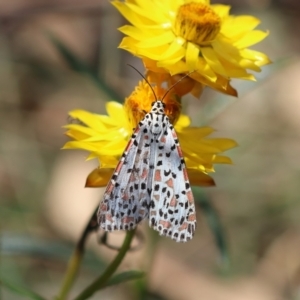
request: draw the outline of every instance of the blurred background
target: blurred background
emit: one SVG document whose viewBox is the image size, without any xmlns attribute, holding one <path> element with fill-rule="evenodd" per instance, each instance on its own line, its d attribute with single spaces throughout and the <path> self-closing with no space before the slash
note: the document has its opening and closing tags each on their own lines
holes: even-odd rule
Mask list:
<svg viewBox="0 0 300 300">
<path fill-rule="evenodd" d="M 105 113 L 105 102 L 109 100 L 123 101 L 141 78 L 127 64 L 131 64 L 143 71 L 141 62 L 117 47 L 123 36 L 116 30 L 126 22 L 108 1 L 96 0 L 0 0 L 0 253 L 0 299 L 26 299 L 26 291 L 20 292 L 20 286 L 43 295 L 47 299 L 53 299 L 59 290 L 69 257 L 87 222 L 101 198 L 102 189 L 84 189 L 86 175 L 98 165 L 96 161 L 85 162 L 87 152 L 59 150 L 67 140 L 62 126 L 68 123 L 68 111 L 79 108 L 98 113 Z M 238 100 L 207 88 L 200 100 L 189 98 L 184 101 L 184 109 L 191 117 L 194 125 L 206 125 L 216 129 L 215 137 L 234 138 L 240 146 L 226 153 L 234 160 L 234 165 L 218 165 L 213 176 L 218 186 L 194 191 L 201 200 L 198 211 L 198 225 L 195 238 L 187 244 L 178 244 L 166 238 L 159 238 L 146 226 L 142 226 L 144 238 L 141 249 L 130 253 L 122 265 L 124 270 L 141 269 L 147 272 L 146 282 L 147 290 L 142 299 L 169 299 L 242 300 L 300 299 L 300 83 L 299 37 L 300 15 L 300 2 L 296 0 L 234 0 L 211 2 L 231 4 L 233 14 L 251 14 L 261 19 L 260 29 L 270 31 L 270 36 L 254 48 L 268 54 L 273 63 L 256 76 L 258 82 L 234 81 L 233 85 L 239 92 Z M 89 238 L 87 251 L 78 279 L 70 295 L 75 296 L 100 273 L 116 252 L 98 243 L 96 233 Z M 101 295 L 107 299 L 140 299 L 138 282 L 105 289 L 91 299 L 98 299 Z M 110 242 L 116 245 L 122 243 L 123 233 L 109 235 Z"/>
</svg>

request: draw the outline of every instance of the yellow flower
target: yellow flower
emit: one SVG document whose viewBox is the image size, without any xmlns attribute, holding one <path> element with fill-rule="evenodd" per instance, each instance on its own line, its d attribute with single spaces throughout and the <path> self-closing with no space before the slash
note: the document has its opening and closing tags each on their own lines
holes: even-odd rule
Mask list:
<svg viewBox="0 0 300 300">
<path fill-rule="evenodd" d="M 119 47 L 124 49 L 143 59 L 144 64 L 150 71 L 168 74 L 170 76 L 195 71 L 189 75 L 198 84 L 191 89 L 193 94 L 197 95 L 203 86 L 209 86 L 222 92 L 232 95 L 237 95 L 236 90 L 230 86 L 230 80 L 234 78 L 256 80 L 248 70 L 259 72 L 261 66 L 268 64 L 270 60 L 265 54 L 248 48 L 264 39 L 269 33 L 254 29 L 260 22 L 257 18 L 250 16 L 233 16 L 229 14 L 230 6 L 218 4 L 211 5 L 209 0 L 125 0 L 124 2 L 116 1 L 111 2 L 132 25 L 121 26 L 120 31 L 126 35 Z"/>
<path fill-rule="evenodd" d="M 105 107 L 109 115 L 101 115 L 95 114 L 82 110 L 75 110 L 68 113 L 72 118 L 78 120 L 79 123 L 66 125 L 67 130 L 66 135 L 73 139 L 64 145 L 63 149 L 82 149 L 91 152 L 87 159 L 98 158 L 100 167 L 92 172 L 87 179 L 86 186 L 93 187 L 102 187 L 106 186 L 131 136 L 133 128 L 143 117 L 145 113 L 150 111 L 151 105 L 155 98 L 150 88 L 145 82 L 141 82 L 135 90 L 126 100 L 124 106 L 116 102 L 108 102 Z M 186 115 L 180 114 L 181 105 L 172 97 L 175 95 L 170 92 L 163 98 L 166 105 L 166 112 L 174 124 L 181 146 L 186 163 L 191 185 L 206 186 L 214 185 L 214 180 L 206 173 L 214 172 L 214 164 L 219 163 L 231 164 L 231 160 L 227 157 L 220 154 L 227 150 L 236 146 L 235 141 L 223 138 L 208 138 L 208 135 L 212 133 L 214 129 L 207 127 L 190 127 L 190 120 Z M 164 90 L 158 91 L 156 88 L 155 92 L 165 94 Z"/>
</svg>

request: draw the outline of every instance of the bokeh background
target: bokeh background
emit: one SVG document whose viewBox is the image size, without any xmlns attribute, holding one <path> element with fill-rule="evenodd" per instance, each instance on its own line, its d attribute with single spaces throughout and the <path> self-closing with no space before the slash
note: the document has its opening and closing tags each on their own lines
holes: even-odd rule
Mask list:
<svg viewBox="0 0 300 300">
<path fill-rule="evenodd" d="M 115 29 L 126 23 L 109 2 L 102 0 L 0 0 L 0 263 L 0 279 L 11 287 L 0 285 L 0 299 L 26 299 L 25 294 L 12 292 L 18 285 L 33 290 L 49 299 L 53 299 L 59 290 L 68 260 L 90 216 L 101 199 L 102 189 L 84 189 L 86 175 L 97 165 L 96 161 L 85 162 L 87 152 L 59 150 L 67 140 L 62 126 L 68 123 L 68 111 L 78 108 L 105 114 L 105 102 L 109 100 L 123 101 L 141 78 L 127 64 L 131 64 L 143 71 L 140 61 L 117 47 L 123 36 Z M 232 5 L 232 14 L 253 14 L 262 20 L 261 29 L 270 31 L 270 36 L 254 48 L 267 53 L 274 63 L 257 75 L 257 82 L 233 81 L 239 93 L 238 100 L 206 88 L 200 100 L 190 98 L 184 99 L 184 110 L 191 116 L 194 125 L 213 126 L 216 130 L 214 136 L 234 138 L 240 146 L 228 152 L 235 164 L 217 166 L 213 176 L 218 186 L 195 191 L 196 195 L 202 199 L 198 211 L 198 226 L 195 238 L 187 244 L 178 244 L 166 238 L 159 238 L 145 226 L 141 226 L 144 238 L 140 249 L 129 254 L 122 266 L 123 270 L 140 269 L 147 271 L 147 292 L 143 294 L 143 299 L 265 300 L 300 299 L 300 75 L 299 48 L 300 4 L 298 0 L 234 0 L 230 1 L 213 1 Z M 116 253 L 98 242 L 96 233 L 89 238 L 88 248 L 78 279 L 71 293 L 73 297 L 96 277 Z M 138 282 L 108 288 L 91 299 L 141 299 Z M 124 237 L 121 232 L 109 236 L 110 242 L 118 246 Z"/>
</svg>

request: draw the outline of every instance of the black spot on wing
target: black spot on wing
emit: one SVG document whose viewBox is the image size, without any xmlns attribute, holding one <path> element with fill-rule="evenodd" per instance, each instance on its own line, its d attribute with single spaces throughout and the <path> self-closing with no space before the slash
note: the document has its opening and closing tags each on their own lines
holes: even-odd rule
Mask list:
<svg viewBox="0 0 300 300">
<path fill-rule="evenodd" d="M 169 171 L 164 170 L 164 176 L 169 176 L 171 172 L 170 168 Z"/>
</svg>

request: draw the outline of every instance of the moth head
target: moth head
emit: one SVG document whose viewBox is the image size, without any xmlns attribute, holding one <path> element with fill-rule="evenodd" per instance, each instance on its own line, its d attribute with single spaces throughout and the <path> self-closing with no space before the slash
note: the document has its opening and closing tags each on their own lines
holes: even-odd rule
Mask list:
<svg viewBox="0 0 300 300">
<path fill-rule="evenodd" d="M 164 114 L 165 104 L 166 103 L 164 103 L 160 100 L 156 100 L 158 101 L 152 102 L 152 112 L 154 112 L 160 114 Z"/>
</svg>

